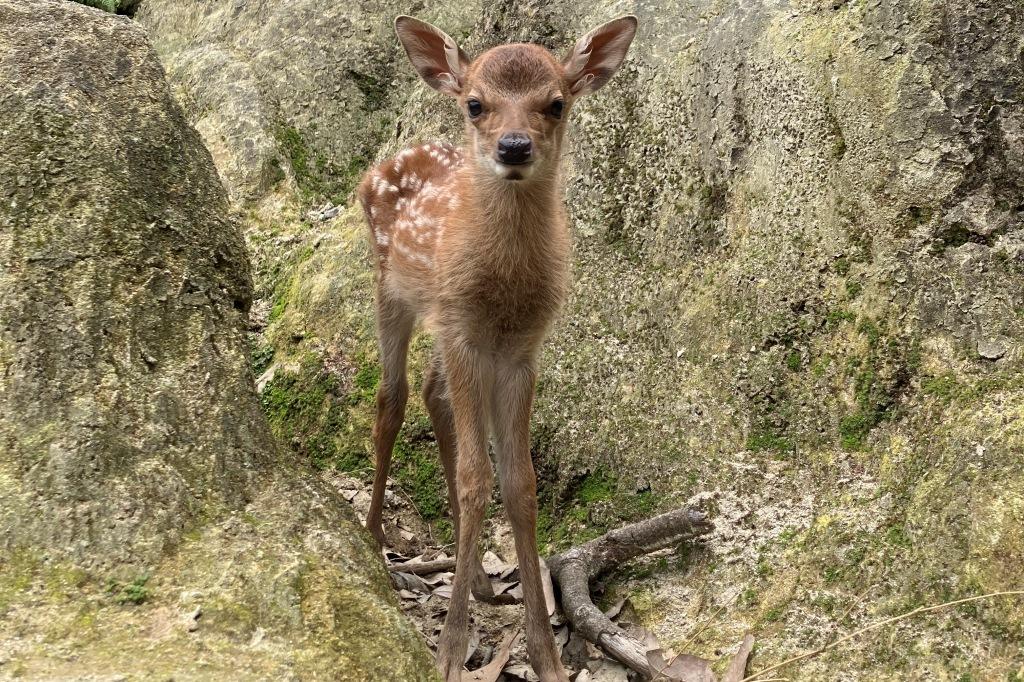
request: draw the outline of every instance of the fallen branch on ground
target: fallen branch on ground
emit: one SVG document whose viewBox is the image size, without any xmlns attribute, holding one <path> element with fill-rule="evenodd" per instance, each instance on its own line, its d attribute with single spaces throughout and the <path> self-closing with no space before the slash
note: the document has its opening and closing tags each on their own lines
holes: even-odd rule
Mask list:
<svg viewBox="0 0 1024 682">
<path fill-rule="evenodd" d="M 582 638 L 595 644 L 613 659 L 655 682 L 717 682 L 709 660 L 686 654 L 677 654 L 661 647 L 649 632 L 643 642 L 611 621 L 614 612 L 602 613 L 590 598 L 590 581 L 636 557 L 675 545 L 707 533 L 712 527 L 703 513 L 686 507 L 613 530 L 595 539 L 549 558 L 541 565 L 549 616 L 558 609 L 553 584 L 560 586 L 562 610 L 573 630 Z M 431 591 L 425 581 L 445 581 L 445 585 L 432 589 L 431 593 L 451 597 L 450 573 L 455 567 L 454 557 L 429 561 L 414 560 L 391 565 L 392 580 L 404 599 L 422 600 L 421 595 Z M 747 634 L 720 682 L 740 682 L 753 647 L 753 637 Z M 504 644 L 492 661 L 479 670 L 465 673 L 463 680 L 488 680 L 500 673 L 509 658 Z M 510 603 L 521 601 L 522 595 L 508 589 L 517 583 L 499 581 L 492 603 Z M 490 573 L 505 579 L 516 569 L 492 555 Z M 438 573 L 434 578 L 418 578 Z"/>
<path fill-rule="evenodd" d="M 423 562 L 417 561 L 411 561 L 389 566 L 388 570 L 395 573 L 409 573 L 415 575 L 428 575 L 439 572 L 454 571 L 456 564 L 456 560 L 454 557 Z"/>
<path fill-rule="evenodd" d="M 706 533 L 712 527 L 703 513 L 687 508 L 683 508 L 611 531 L 593 540 L 546 559 L 553 579 L 560 588 L 563 611 L 576 632 L 599 646 L 615 659 L 632 669 L 652 679 L 660 673 L 648 660 L 646 645 L 630 636 L 601 612 L 591 600 L 589 586 L 591 580 L 631 559 Z"/>
</svg>

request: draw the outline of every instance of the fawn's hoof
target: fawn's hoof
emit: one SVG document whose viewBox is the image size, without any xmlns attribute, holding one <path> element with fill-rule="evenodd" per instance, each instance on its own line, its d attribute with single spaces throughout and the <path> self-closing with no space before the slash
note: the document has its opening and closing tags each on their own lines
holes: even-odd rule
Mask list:
<svg viewBox="0 0 1024 682">
<path fill-rule="evenodd" d="M 438 662 L 438 667 L 445 682 L 461 682 L 463 666 L 459 661 L 454 660 L 450 657 L 443 655 L 439 655 Z"/>
<path fill-rule="evenodd" d="M 385 544 L 385 538 L 382 526 L 378 524 L 374 525 L 367 523 L 366 527 L 375 541 L 379 549 L 383 548 Z"/>
</svg>

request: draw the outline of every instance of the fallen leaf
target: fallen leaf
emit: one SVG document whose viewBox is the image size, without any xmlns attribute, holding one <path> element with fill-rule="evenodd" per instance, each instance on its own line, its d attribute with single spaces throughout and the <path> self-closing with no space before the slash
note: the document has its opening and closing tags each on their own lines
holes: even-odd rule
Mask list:
<svg viewBox="0 0 1024 682">
<path fill-rule="evenodd" d="M 507 634 L 495 652 L 491 661 L 485 666 L 474 671 L 463 671 L 461 677 L 462 682 L 496 682 L 509 658 L 511 650 L 520 636 L 518 629 Z"/>
<path fill-rule="evenodd" d="M 568 626 L 562 626 L 556 630 L 554 635 L 556 647 L 560 656 L 563 649 L 568 642 L 570 634 Z"/>
<path fill-rule="evenodd" d="M 255 647 L 259 645 L 263 640 L 267 631 L 261 627 L 257 627 L 253 633 L 250 640 L 249 645 L 251 647 Z"/>
<path fill-rule="evenodd" d="M 591 682 L 628 682 L 628 669 L 620 663 L 606 659 L 592 663 L 589 667 Z"/>
<path fill-rule="evenodd" d="M 464 658 L 464 664 L 468 662 L 480 644 L 480 636 L 479 631 L 474 625 L 470 632 L 470 636 L 468 642 L 466 654 Z"/>
<path fill-rule="evenodd" d="M 390 574 L 393 584 L 400 590 L 417 591 L 415 592 L 425 593 L 429 592 L 429 587 L 420 577 L 413 574 L 402 572 L 391 572 Z"/>
<path fill-rule="evenodd" d="M 505 562 L 492 551 L 486 551 L 482 557 L 481 564 L 486 573 L 493 576 L 499 576 L 506 571 L 515 568 L 515 565 L 510 565 Z"/>
<path fill-rule="evenodd" d="M 653 649 L 662 649 L 662 647 L 656 636 L 650 631 L 640 627 L 643 636 L 638 639 L 645 645 L 645 648 L 649 651 Z"/>
<path fill-rule="evenodd" d="M 611 620 L 618 616 L 623 606 L 626 602 L 628 598 L 624 597 L 617 601 L 604 612 L 604 615 Z"/>
<path fill-rule="evenodd" d="M 445 582 L 450 583 L 454 574 L 448 572 L 442 572 L 419 577 L 427 586 L 434 586 Z"/>
<path fill-rule="evenodd" d="M 670 680 L 674 682 L 716 682 L 716 678 L 711 668 L 711 662 L 705 659 L 687 654 L 681 654 L 672 658 L 666 663 L 653 661 L 651 655 L 655 652 L 648 652 L 648 659 L 654 669 L 659 672 L 658 680 Z M 660 650 L 655 650 L 660 657 Z"/>
<path fill-rule="evenodd" d="M 495 596 L 499 596 L 511 588 L 519 584 L 515 582 L 504 582 L 496 581 L 492 583 L 492 588 Z"/>
<path fill-rule="evenodd" d="M 732 659 L 728 668 L 722 678 L 721 682 L 740 682 L 744 677 L 748 659 L 753 648 L 754 643 L 754 639 L 752 635 L 748 633 L 745 636 L 737 652 Z"/>
<path fill-rule="evenodd" d="M 517 664 L 505 668 L 503 672 L 507 675 L 510 675 L 518 679 L 527 681 L 528 682 L 539 682 L 539 677 L 529 665 L 525 664 Z"/>
<path fill-rule="evenodd" d="M 550 571 L 543 558 L 539 558 L 540 571 L 543 590 L 547 607 L 548 616 L 554 615 L 557 607 Z"/>
</svg>

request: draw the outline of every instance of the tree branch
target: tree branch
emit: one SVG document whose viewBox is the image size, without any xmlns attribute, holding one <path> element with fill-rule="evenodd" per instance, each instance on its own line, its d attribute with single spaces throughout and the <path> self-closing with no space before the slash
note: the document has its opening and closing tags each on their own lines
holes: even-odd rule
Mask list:
<svg viewBox="0 0 1024 682">
<path fill-rule="evenodd" d="M 563 610 L 576 631 L 605 650 L 611 656 L 630 668 L 653 679 L 657 674 L 647 659 L 645 644 L 633 638 L 612 622 L 593 603 L 590 597 L 590 581 L 607 571 L 631 559 L 706 533 L 711 527 L 704 514 L 689 508 L 682 508 L 611 531 L 593 540 L 546 559 L 554 581 L 560 587 Z"/>
</svg>

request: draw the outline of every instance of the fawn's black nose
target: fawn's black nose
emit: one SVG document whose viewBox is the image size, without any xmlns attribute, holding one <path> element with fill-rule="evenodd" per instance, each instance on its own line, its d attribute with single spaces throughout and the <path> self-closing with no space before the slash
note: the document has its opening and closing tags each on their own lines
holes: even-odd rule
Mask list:
<svg viewBox="0 0 1024 682">
<path fill-rule="evenodd" d="M 501 163 L 509 165 L 517 165 L 527 163 L 530 159 L 532 152 L 532 142 L 529 137 L 521 133 L 507 133 L 499 139 L 497 145 L 498 159 Z"/>
</svg>

